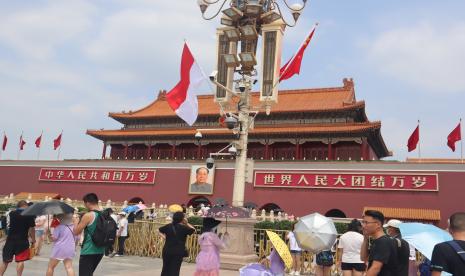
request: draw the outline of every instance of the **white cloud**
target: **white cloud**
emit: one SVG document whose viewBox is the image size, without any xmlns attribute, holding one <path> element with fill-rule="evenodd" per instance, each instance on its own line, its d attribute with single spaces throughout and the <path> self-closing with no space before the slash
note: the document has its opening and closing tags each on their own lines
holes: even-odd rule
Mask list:
<svg viewBox="0 0 465 276">
<path fill-rule="evenodd" d="M 463 78 L 463 72 L 465 72 L 465 48 L 465 22 L 458 22 L 446 26 L 439 24 L 434 25 L 427 23 L 423 23 L 411 26 L 393 29 L 378 35 L 372 40 L 367 47 L 367 57 L 369 61 L 376 70 L 409 84 L 418 87 L 418 90 L 424 90 L 429 92 L 442 93 L 447 92 L 451 93 L 465 90 L 465 78 Z"/>
<path fill-rule="evenodd" d="M 127 81 L 145 81 L 149 80 L 153 83 L 167 85 L 165 80 L 173 80 L 177 79 L 183 40 L 187 39 L 196 58 L 204 67 L 211 68 L 215 58 L 212 54 L 215 50 L 214 41 L 211 35 L 215 30 L 204 31 L 208 25 L 203 25 L 200 13 L 193 16 L 185 16 L 193 12 L 192 8 L 186 8 L 184 4 L 173 4 L 169 8 L 159 4 L 155 7 L 135 8 L 128 8 L 110 15 L 104 20 L 96 38 L 85 47 L 85 52 L 91 60 L 104 65 L 105 69 L 112 71 L 112 73 L 102 72 L 102 78 L 118 82 Z M 119 75 L 124 78 L 113 79 Z"/>
<path fill-rule="evenodd" d="M 31 7 L 23 10 L 10 13 L 8 11 L 0 12 L 0 41 L 4 43 L 27 58 L 42 59 L 46 59 L 53 55 L 55 48 L 82 33 L 91 27 L 91 16 L 95 9 L 92 5 L 84 1 L 52 1 L 40 7 Z"/>
</svg>

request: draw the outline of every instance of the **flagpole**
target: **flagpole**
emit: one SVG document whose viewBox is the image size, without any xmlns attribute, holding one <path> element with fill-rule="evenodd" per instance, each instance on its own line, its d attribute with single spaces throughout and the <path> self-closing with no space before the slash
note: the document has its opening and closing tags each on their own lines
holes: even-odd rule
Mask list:
<svg viewBox="0 0 465 276">
<path fill-rule="evenodd" d="M 61 159 L 60 158 L 62 143 L 63 138 L 62 133 L 63 135 L 63 131 L 62 129 L 60 136 L 60 144 L 58 149 L 57 160 Z"/>
<path fill-rule="evenodd" d="M 5 138 L 6 134 L 4 130 L 3 135 L 2 139 L 3 137 L 2 141 L 2 148 L 0 150 L 0 160 L 2 160 L 3 146 L 3 142 Z"/>
<path fill-rule="evenodd" d="M 421 161 L 421 139 L 418 139 L 418 156 L 420 163 Z M 420 125 L 420 120 L 418 120 L 418 129 Z M 420 132 L 420 129 L 419 130 Z"/>
<path fill-rule="evenodd" d="M 43 129 L 41 132 L 40 139 L 39 148 L 38 146 L 37 160 L 41 159 L 40 158 L 40 155 L 41 143 L 43 136 L 42 138 L 43 133 Z"/>
<path fill-rule="evenodd" d="M 461 150 L 461 163 L 463 163 L 463 141 L 462 137 L 460 137 Z M 459 128 L 460 132 L 460 136 L 461 136 L 461 124 L 462 119 L 460 117 L 459 126 L 460 124 L 460 130 Z"/>
<path fill-rule="evenodd" d="M 22 135 L 23 137 L 23 130 L 21 133 L 20 139 L 19 146 L 17 154 L 17 160 L 19 160 L 20 156 L 21 149 L 21 145 L 23 140 Z"/>
</svg>

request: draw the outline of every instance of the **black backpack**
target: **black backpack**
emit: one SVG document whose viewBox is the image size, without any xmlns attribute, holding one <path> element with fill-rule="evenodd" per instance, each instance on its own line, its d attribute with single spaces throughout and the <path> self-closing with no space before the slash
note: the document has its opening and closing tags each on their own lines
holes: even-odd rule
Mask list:
<svg viewBox="0 0 465 276">
<path fill-rule="evenodd" d="M 401 268 L 403 264 L 404 267 L 409 265 L 410 249 L 408 242 L 401 238 L 393 238 L 394 241 L 396 245 L 397 251 L 397 258 L 398 268 Z"/>
<path fill-rule="evenodd" d="M 100 212 L 94 211 L 96 215 L 96 227 L 91 237 L 94 244 L 99 247 L 106 247 L 114 244 L 116 239 L 117 225 L 115 221 L 108 214 Z"/>
</svg>

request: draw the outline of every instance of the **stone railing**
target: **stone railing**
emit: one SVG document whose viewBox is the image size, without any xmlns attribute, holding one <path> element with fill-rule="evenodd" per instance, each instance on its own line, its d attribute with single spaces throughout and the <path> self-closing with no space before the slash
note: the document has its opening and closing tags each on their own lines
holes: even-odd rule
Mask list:
<svg viewBox="0 0 465 276">
<path fill-rule="evenodd" d="M 282 220 L 297 221 L 298 217 L 282 212 L 278 212 L 270 211 L 268 214 L 265 210 L 257 211 L 255 208 L 250 211 L 250 217 L 259 221 L 280 221 Z M 156 220 L 161 222 L 169 216 L 168 205 L 166 204 L 160 204 L 153 203 L 146 205 L 148 209 L 143 210 L 144 214 L 144 219 L 148 217 L 152 209 L 155 214 Z M 103 209 L 108 208 L 112 208 L 114 211 L 119 212 L 129 205 L 128 201 L 120 202 L 111 201 L 109 198 L 107 201 L 103 201 L 99 200 L 99 206 Z M 72 206 L 77 209 L 80 208 L 84 208 L 84 203 L 80 200 L 73 200 L 69 198 L 61 198 L 60 200 Z M 14 194 L 11 194 L 6 196 L 0 197 L 0 204 L 16 204 L 19 198 L 16 198 Z M 188 217 L 195 216 L 202 216 L 202 212 L 198 211 L 196 212 L 192 206 L 189 206 L 186 211 Z M 42 199 L 32 199 L 32 193 L 30 193 L 27 198 L 20 198 L 30 201 L 47 201 L 52 200 L 50 197 L 46 196 Z"/>
<path fill-rule="evenodd" d="M 252 208 L 251 213 L 251 218 L 255 219 L 258 221 L 272 221 L 270 222 L 277 221 L 287 220 L 292 221 L 296 221 L 300 218 L 293 215 L 290 215 L 286 213 L 281 212 L 277 212 L 271 211 L 267 214 L 265 210 L 261 210 L 261 212 L 257 212 L 257 210 Z"/>
</svg>

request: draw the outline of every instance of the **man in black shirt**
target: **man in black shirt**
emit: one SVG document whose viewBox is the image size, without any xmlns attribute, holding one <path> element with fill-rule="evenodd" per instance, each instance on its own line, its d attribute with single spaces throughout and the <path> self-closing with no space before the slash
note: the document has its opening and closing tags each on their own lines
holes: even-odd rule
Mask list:
<svg viewBox="0 0 465 276">
<path fill-rule="evenodd" d="M 455 242 L 461 252 L 462 257 L 457 252 L 449 242 L 438 243 L 433 250 L 431 264 L 432 276 L 440 276 L 442 271 L 450 273 L 453 275 L 459 276 L 465 275 L 465 260 L 461 258 L 465 258 L 465 212 L 457 212 L 450 217 L 449 222 L 449 231 L 453 238 L 453 242 Z"/>
<path fill-rule="evenodd" d="M 361 249 L 361 257 L 362 261 L 368 261 L 368 268 L 366 276 L 373 276 L 377 275 L 384 276 L 398 276 L 397 267 L 398 267 L 397 256 L 397 249 L 394 240 L 386 235 L 383 230 L 384 216 L 381 212 L 373 210 L 366 210 L 362 222 L 364 238 Z M 369 238 L 372 238 L 371 246 L 369 248 Z"/>
<path fill-rule="evenodd" d="M 162 269 L 161 276 L 180 276 L 180 268 L 182 263 L 183 257 L 187 257 L 187 253 L 185 245 L 187 237 L 195 232 L 195 228 L 186 221 L 184 213 L 180 212 L 173 213 L 173 222 L 164 226 L 159 228 L 159 231 L 164 238 L 165 238 L 165 242 L 162 253 L 163 265 Z"/>
<path fill-rule="evenodd" d="M 28 237 L 30 237 L 32 243 L 35 243 L 35 218 L 31 216 L 22 216 L 21 213 L 28 205 L 26 201 L 19 201 L 17 205 L 17 209 L 9 214 L 10 221 L 7 238 L 3 250 L 3 261 L 0 267 L 0 275 L 3 276 L 10 262 L 12 262 L 14 257 L 17 264 L 17 275 L 22 275 L 24 268 L 24 261 L 30 260 L 29 247 L 29 241 Z"/>
<path fill-rule="evenodd" d="M 387 233 L 395 242 L 397 246 L 398 262 L 398 268 L 397 266 L 398 273 L 395 275 L 402 276 L 409 276 L 409 267 L 410 247 L 407 241 L 402 239 L 400 231 L 399 226 L 402 222 L 396 219 L 391 219 L 382 227 L 387 228 Z"/>
</svg>

